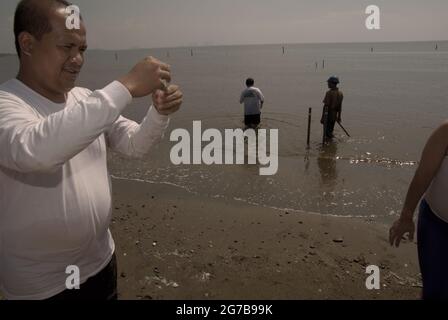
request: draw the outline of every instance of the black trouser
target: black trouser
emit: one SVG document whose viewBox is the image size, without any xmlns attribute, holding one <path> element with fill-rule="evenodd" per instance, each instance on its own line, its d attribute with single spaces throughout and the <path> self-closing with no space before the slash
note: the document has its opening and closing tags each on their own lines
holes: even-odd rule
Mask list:
<svg viewBox="0 0 448 320">
<path fill-rule="evenodd" d="M 324 107 L 322 114 L 321 120 L 321 124 L 323 124 L 325 132 L 327 138 L 333 138 L 333 133 L 335 125 L 337 118 L 337 112 L 331 111 L 329 111 L 325 116 L 326 107 Z"/>
<path fill-rule="evenodd" d="M 329 117 L 329 119 L 327 119 L 326 136 L 329 138 L 333 138 L 333 133 L 336 121 L 337 120 L 333 117 Z"/>
<path fill-rule="evenodd" d="M 418 258 L 423 282 L 423 294 L 422 298 L 426 300 L 448 300 L 448 281 L 446 274 L 448 267 L 447 244 L 448 246 L 448 223 L 436 216 L 429 206 L 425 199 L 421 200 L 417 231 Z"/>
<path fill-rule="evenodd" d="M 117 300 L 117 264 L 115 252 L 112 258 L 108 265 L 97 274 L 89 279 L 84 283 L 80 285 L 80 289 L 68 289 L 46 300 L 49 301 L 74 300 Z"/>
<path fill-rule="evenodd" d="M 260 114 L 255 114 L 253 115 L 245 115 L 244 120 L 245 125 L 249 127 L 255 127 L 259 125 L 261 119 Z"/>
</svg>

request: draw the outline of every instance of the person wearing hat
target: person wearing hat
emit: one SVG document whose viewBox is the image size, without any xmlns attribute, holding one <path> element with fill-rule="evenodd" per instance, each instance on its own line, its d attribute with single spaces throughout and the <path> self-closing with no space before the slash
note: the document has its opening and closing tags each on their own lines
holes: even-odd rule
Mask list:
<svg viewBox="0 0 448 320">
<path fill-rule="evenodd" d="M 343 94 L 337 86 L 340 82 L 338 77 L 332 76 L 327 80 L 329 90 L 327 92 L 323 101 L 324 105 L 321 121 L 321 124 L 324 125 L 325 134 L 328 139 L 333 139 L 333 132 L 336 121 L 341 122 L 342 105 L 343 99 Z"/>
</svg>

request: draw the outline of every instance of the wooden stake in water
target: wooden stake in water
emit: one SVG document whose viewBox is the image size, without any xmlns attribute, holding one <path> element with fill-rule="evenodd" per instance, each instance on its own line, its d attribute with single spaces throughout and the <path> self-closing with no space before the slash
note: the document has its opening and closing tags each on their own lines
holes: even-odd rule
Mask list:
<svg viewBox="0 0 448 320">
<path fill-rule="evenodd" d="M 285 47 L 284 46 L 282 47 L 283 55 L 285 54 Z"/>
<path fill-rule="evenodd" d="M 310 130 L 311 122 L 312 108 L 309 108 L 308 120 L 308 124 L 307 139 L 307 147 L 309 150 L 310 146 Z"/>
<path fill-rule="evenodd" d="M 193 49 L 191 49 L 190 51 L 192 58 L 193 56 Z"/>
<path fill-rule="evenodd" d="M 325 69 L 325 60 L 323 60 L 322 63 L 322 69 Z"/>
</svg>

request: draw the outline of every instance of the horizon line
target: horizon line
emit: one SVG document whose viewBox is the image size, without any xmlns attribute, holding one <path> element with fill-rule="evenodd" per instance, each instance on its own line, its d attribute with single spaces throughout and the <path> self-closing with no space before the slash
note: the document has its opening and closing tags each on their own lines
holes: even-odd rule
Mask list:
<svg viewBox="0 0 448 320">
<path fill-rule="evenodd" d="M 149 49 L 153 50 L 160 49 L 187 49 L 196 48 L 219 47 L 225 47 L 248 46 L 258 46 L 277 45 L 281 46 L 302 44 L 306 45 L 323 44 L 371 44 L 394 43 L 417 43 L 432 42 L 437 43 L 444 42 L 448 42 L 448 39 L 444 40 L 404 40 L 380 41 L 368 42 L 364 41 L 344 42 L 302 42 L 270 43 L 264 43 L 242 44 L 228 44 L 190 45 L 168 46 L 144 47 L 136 47 L 125 49 L 115 49 L 93 48 L 89 50 L 106 51 L 119 51 L 142 50 Z"/>
<path fill-rule="evenodd" d="M 143 50 L 149 50 L 172 49 L 188 49 L 197 48 L 220 47 L 225 47 L 248 46 L 259 46 L 276 45 L 280 46 L 295 45 L 314 45 L 337 44 L 373 44 L 396 43 L 430 43 L 432 42 L 436 44 L 442 42 L 448 42 L 448 38 L 447 40 L 401 40 L 379 41 L 368 42 L 366 41 L 340 42 L 298 42 L 276 43 L 264 43 L 242 44 L 226 44 L 194 45 L 189 46 L 187 45 L 174 46 L 148 47 L 135 47 L 124 49 L 113 49 L 95 48 L 91 48 L 87 51 L 120 51 Z M 3 55 L 17 55 L 17 52 L 0 52 L 0 56 Z"/>
</svg>

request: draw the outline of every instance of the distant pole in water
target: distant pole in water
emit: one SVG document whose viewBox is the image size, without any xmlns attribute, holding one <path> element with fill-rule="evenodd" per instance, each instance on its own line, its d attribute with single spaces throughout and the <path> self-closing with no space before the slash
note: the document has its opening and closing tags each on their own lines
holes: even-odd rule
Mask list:
<svg viewBox="0 0 448 320">
<path fill-rule="evenodd" d="M 310 146 L 310 130 L 311 122 L 312 108 L 309 108 L 308 120 L 308 124 L 307 139 L 307 147 L 309 150 Z"/>
<path fill-rule="evenodd" d="M 437 52 L 438 48 L 438 44 L 436 44 L 435 49 Z"/>
<path fill-rule="evenodd" d="M 115 53 L 115 60 L 118 61 L 118 53 Z"/>
<path fill-rule="evenodd" d="M 285 54 L 285 47 L 284 46 L 282 47 L 283 55 Z"/>
<path fill-rule="evenodd" d="M 375 51 L 374 50 L 372 46 L 371 48 L 371 52 Z"/>
<path fill-rule="evenodd" d="M 315 71 L 319 70 L 318 69 L 318 62 L 315 62 Z"/>
<path fill-rule="evenodd" d="M 325 60 L 323 60 L 322 63 L 322 69 L 325 69 Z"/>
<path fill-rule="evenodd" d="M 193 49 L 190 49 L 191 56 L 193 57 Z"/>
</svg>

